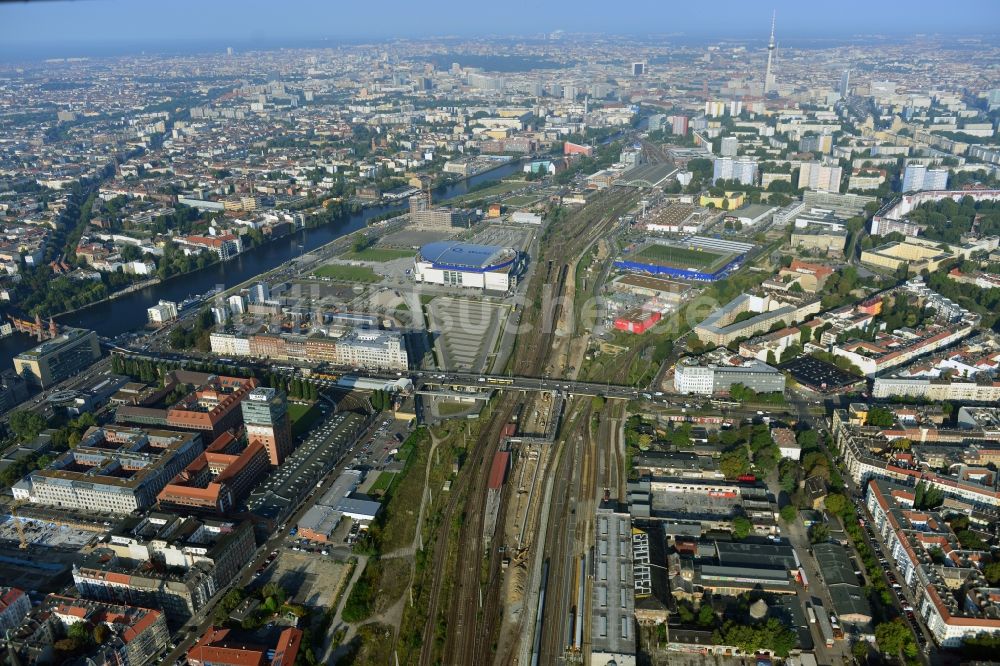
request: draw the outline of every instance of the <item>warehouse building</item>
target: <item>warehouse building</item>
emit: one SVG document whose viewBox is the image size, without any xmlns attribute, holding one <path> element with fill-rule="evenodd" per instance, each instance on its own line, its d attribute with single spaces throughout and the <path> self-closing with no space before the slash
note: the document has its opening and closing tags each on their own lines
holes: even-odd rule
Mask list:
<svg viewBox="0 0 1000 666">
<path fill-rule="evenodd" d="M 590 638 L 592 657 L 591 662 L 595 664 L 615 663 L 623 666 L 636 665 L 636 643 L 634 614 L 635 598 L 631 549 L 632 539 L 632 526 L 629 514 L 617 512 L 611 509 L 599 507 L 596 516 L 596 541 L 594 570 L 595 574 L 591 594 L 591 633 Z M 583 616 L 577 615 L 578 624 Z"/>
<path fill-rule="evenodd" d="M 381 508 L 380 503 L 363 496 L 355 496 L 354 492 L 362 481 L 363 475 L 361 471 L 356 469 L 346 469 L 335 481 L 332 487 L 303 516 L 297 523 L 299 534 L 303 538 L 323 543 L 328 542 L 343 517 L 366 524 L 374 520 Z"/>
</svg>

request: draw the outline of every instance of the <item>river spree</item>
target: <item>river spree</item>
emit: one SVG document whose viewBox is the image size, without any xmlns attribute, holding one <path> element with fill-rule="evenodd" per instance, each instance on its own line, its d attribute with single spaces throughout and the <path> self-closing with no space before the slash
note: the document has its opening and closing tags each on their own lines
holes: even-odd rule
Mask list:
<svg viewBox="0 0 1000 666">
<path fill-rule="evenodd" d="M 102 336 L 115 337 L 122 333 L 142 328 L 147 322 L 146 309 L 161 300 L 179 302 L 193 295 L 202 294 L 220 284 L 225 288 L 236 285 L 365 226 L 370 219 L 389 212 L 404 209 L 407 205 L 406 201 L 396 204 L 370 207 L 339 222 L 316 228 L 303 230 L 247 251 L 230 261 L 217 263 L 205 268 L 123 296 L 114 300 L 95 304 L 55 319 L 62 325 L 92 329 Z M 470 187 L 484 181 L 499 179 L 517 172 L 521 164 L 515 161 L 457 183 L 438 188 L 434 193 L 435 201 L 441 201 L 468 193 Z M 0 368 L 12 367 L 13 356 L 38 344 L 33 338 L 19 333 L 0 340 Z"/>
</svg>

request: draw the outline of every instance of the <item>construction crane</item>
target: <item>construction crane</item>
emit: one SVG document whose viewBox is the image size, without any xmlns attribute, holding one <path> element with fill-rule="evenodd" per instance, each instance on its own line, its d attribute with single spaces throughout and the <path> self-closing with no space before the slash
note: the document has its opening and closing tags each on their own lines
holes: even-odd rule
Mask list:
<svg viewBox="0 0 1000 666">
<path fill-rule="evenodd" d="M 22 522 L 17 514 L 18 509 L 26 503 L 26 501 L 22 499 L 16 499 L 10 506 L 10 513 L 19 538 L 19 548 L 22 550 L 27 550 L 29 543 L 25 534 Z"/>
</svg>

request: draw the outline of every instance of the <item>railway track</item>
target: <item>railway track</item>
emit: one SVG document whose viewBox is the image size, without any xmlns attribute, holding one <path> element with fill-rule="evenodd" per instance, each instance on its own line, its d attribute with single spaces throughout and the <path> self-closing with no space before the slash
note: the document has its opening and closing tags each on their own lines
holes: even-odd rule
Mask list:
<svg viewBox="0 0 1000 666">
<path fill-rule="evenodd" d="M 486 553 L 482 532 L 489 474 L 492 460 L 500 442 L 501 431 L 521 405 L 518 395 L 503 394 L 469 453 L 463 472 L 453 485 L 451 498 L 443 513 L 439 535 L 434 548 L 434 572 L 419 663 L 428 666 L 432 664 L 490 664 L 502 619 L 503 601 L 502 554 L 497 539 L 491 540 Z M 537 328 L 516 349 L 512 366 L 516 374 L 538 376 L 544 373 L 557 343 L 556 327 L 561 315 L 570 265 L 573 259 L 605 232 L 633 204 L 637 194 L 631 191 L 611 191 L 564 219 L 551 233 L 541 252 L 546 270 L 536 271 L 525 295 Z M 596 498 L 597 463 L 586 453 L 585 438 L 575 436 L 570 455 L 561 456 L 556 473 L 568 477 L 560 484 L 559 509 L 552 514 L 560 516 L 574 513 L 575 499 L 584 492 Z M 568 557 L 580 547 L 574 536 L 576 522 L 571 519 L 549 533 L 559 535 L 556 551 Z M 549 585 L 559 584 L 560 600 L 556 607 L 563 608 L 566 597 L 576 595 L 565 581 L 562 560 L 553 568 L 559 574 L 548 576 Z M 509 492 L 504 493 L 498 515 L 498 527 L 504 524 Z M 443 661 L 436 661 L 440 647 L 438 631 L 440 619 L 444 621 Z M 461 519 L 456 546 L 449 532 L 456 518 Z M 444 566 L 454 546 L 459 554 L 453 568 Z M 557 643 L 543 638 L 542 645 L 552 645 L 551 654 L 560 653 Z M 578 462 L 585 461 L 585 473 Z M 576 567 L 570 566 L 564 571 L 572 572 Z M 543 659 L 540 664 L 554 663 Z M 583 425 L 589 427 L 589 416 Z"/>
<path fill-rule="evenodd" d="M 460 659 L 458 653 L 473 651 L 456 644 L 457 636 L 475 635 L 478 610 L 479 571 L 481 562 L 483 518 L 486 496 L 486 492 L 475 492 L 487 485 L 490 468 L 503 426 L 507 423 L 514 411 L 515 401 L 504 396 L 498 404 L 485 429 L 477 439 L 466 462 L 472 474 L 460 474 L 453 487 L 452 496 L 444 511 L 441 526 L 446 532 L 435 544 L 434 561 L 441 563 L 448 561 L 449 540 L 447 531 L 458 516 L 462 522 L 459 532 L 459 559 L 455 564 L 454 579 L 445 579 L 450 572 L 438 566 L 433 579 L 419 664 L 434 664 L 436 641 L 437 621 L 442 612 L 441 602 L 444 595 L 450 591 L 451 598 L 457 596 L 466 603 L 460 604 L 464 612 L 460 612 L 450 597 L 445 615 L 447 632 L 444 649 L 447 664 L 476 663 Z M 470 599 L 475 599 L 475 605 L 469 614 Z M 469 593 L 475 588 L 476 594 Z"/>
<path fill-rule="evenodd" d="M 576 638 L 587 639 L 587 598 L 583 607 L 579 606 L 578 592 L 586 580 L 579 575 L 581 561 L 586 562 L 594 509 L 597 499 L 597 448 L 591 445 L 589 433 L 580 432 L 590 424 L 590 408 L 578 402 L 576 408 L 578 416 L 571 425 L 553 481 L 558 491 L 550 519 L 557 528 L 549 531 L 543 554 L 556 566 L 551 567 L 545 591 L 546 603 L 542 625 L 539 658 L 539 664 L 555 664 L 564 661 L 567 652 L 578 654 L 582 644 Z"/>
</svg>

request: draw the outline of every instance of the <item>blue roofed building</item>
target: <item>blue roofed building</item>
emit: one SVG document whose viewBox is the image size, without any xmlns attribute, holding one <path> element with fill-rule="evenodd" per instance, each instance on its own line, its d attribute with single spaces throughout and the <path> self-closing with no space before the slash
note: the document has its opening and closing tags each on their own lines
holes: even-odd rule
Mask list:
<svg viewBox="0 0 1000 666">
<path fill-rule="evenodd" d="M 417 282 L 506 292 L 516 283 L 513 277 L 518 266 L 519 253 L 511 247 L 480 245 L 455 241 L 441 241 L 427 244 L 421 248 L 415 260 L 414 276 Z"/>
</svg>

